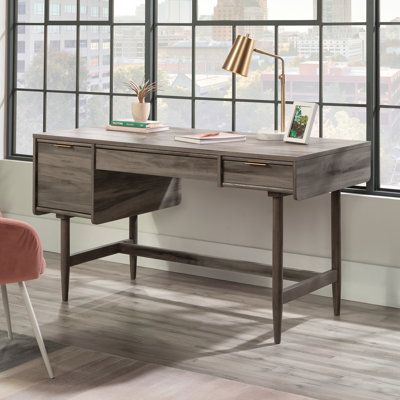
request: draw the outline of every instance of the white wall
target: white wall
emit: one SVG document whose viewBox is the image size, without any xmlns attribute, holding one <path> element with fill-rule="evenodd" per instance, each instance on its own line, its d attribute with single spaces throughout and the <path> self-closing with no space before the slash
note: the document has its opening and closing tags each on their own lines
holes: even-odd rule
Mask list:
<svg viewBox="0 0 400 400">
<path fill-rule="evenodd" d="M 140 243 L 157 245 L 214 255 L 269 262 L 271 258 L 271 201 L 265 193 L 230 189 L 217 189 L 214 184 L 190 181 L 183 181 L 183 200 L 181 206 L 140 217 L 139 226 Z M 400 307 L 400 247 L 399 243 L 400 219 L 400 201 L 395 199 L 348 195 L 343 195 L 343 253 L 344 263 L 343 292 L 345 298 L 365 302 Z M 329 196 L 323 196 L 303 202 L 296 202 L 289 198 L 285 200 L 285 263 L 293 267 L 304 267 L 319 270 L 330 267 L 330 235 Z M 0 208 L 6 215 L 30 222 L 40 231 L 46 251 L 58 251 L 58 221 L 51 215 L 35 217 L 31 213 L 32 164 L 0 159 Z M 74 219 L 72 230 L 72 250 L 76 251 L 127 237 L 127 221 L 119 221 L 101 226 L 91 226 L 86 220 Z M 140 260 L 143 265 L 254 284 L 269 285 L 269 279 L 254 279 L 245 275 L 222 272 L 149 260 Z M 0 138 L 3 137 L 4 91 L 4 62 L 0 61 Z M 0 0 L 0 60 L 5 60 L 4 16 L 5 0 Z M 114 256 L 113 260 L 127 262 L 126 256 Z M 329 294 L 329 290 L 323 290 L 322 294 Z"/>
</svg>

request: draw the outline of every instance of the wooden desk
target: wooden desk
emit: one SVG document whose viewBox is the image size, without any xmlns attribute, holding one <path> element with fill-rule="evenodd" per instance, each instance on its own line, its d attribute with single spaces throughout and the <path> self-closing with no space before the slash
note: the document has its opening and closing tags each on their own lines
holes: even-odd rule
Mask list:
<svg viewBox="0 0 400 400">
<path fill-rule="evenodd" d="M 370 179 L 370 142 L 315 139 L 307 146 L 278 142 L 261 142 L 249 136 L 247 142 L 207 145 L 196 145 L 174 141 L 174 135 L 201 131 L 174 129 L 169 132 L 149 135 L 107 131 L 93 128 L 38 134 L 34 135 L 34 180 L 33 209 L 35 214 L 54 213 L 61 219 L 61 265 L 62 299 L 68 301 L 70 267 L 92 260 L 118 253 L 129 254 L 131 279 L 135 279 L 138 256 L 273 277 L 273 315 L 275 343 L 280 343 L 283 304 L 328 285 L 332 284 L 334 313 L 340 315 L 341 281 L 341 235 L 340 190 L 352 185 L 363 183 Z M 222 259 L 184 252 L 137 245 L 137 215 L 178 205 L 181 199 L 180 178 L 200 179 L 213 182 L 218 188 L 231 187 L 266 191 L 273 200 L 273 265 Z M 303 200 L 332 191 L 331 198 L 332 269 L 319 273 L 283 267 L 283 196 L 292 195 L 297 200 Z M 98 224 L 129 217 L 129 239 L 70 255 L 70 218 L 75 216 L 91 219 L 92 223 Z M 298 282 L 283 289 L 283 279 Z"/>
</svg>

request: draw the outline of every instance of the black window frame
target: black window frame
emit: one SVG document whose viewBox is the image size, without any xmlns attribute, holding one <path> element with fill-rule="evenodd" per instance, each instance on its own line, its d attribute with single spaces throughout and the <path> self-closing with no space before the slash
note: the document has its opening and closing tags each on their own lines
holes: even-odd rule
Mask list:
<svg viewBox="0 0 400 400">
<path fill-rule="evenodd" d="M 381 108 L 400 108 L 400 107 L 380 105 L 380 85 L 379 35 L 380 23 L 379 12 L 380 0 L 366 0 L 366 22 L 323 22 L 323 0 L 317 0 L 317 11 L 315 20 L 269 20 L 265 21 L 253 20 L 246 21 L 236 20 L 199 20 L 197 13 L 197 2 L 202 0 L 192 0 L 192 19 L 190 23 L 160 23 L 157 18 L 158 0 L 145 0 L 145 23 L 114 23 L 114 0 L 109 0 L 108 20 L 80 20 L 81 1 L 77 0 L 77 21 L 49 20 L 49 0 L 45 0 L 45 14 L 43 23 L 18 23 L 16 18 L 19 1 L 7 0 L 7 28 L 8 32 L 7 55 L 7 87 L 6 118 L 7 122 L 6 143 L 6 155 L 8 159 L 31 161 L 33 156 L 17 154 L 15 150 L 16 139 L 15 134 L 16 118 L 15 114 L 17 53 L 16 34 L 18 25 L 39 25 L 45 27 L 44 40 L 44 71 L 46 75 L 47 27 L 51 25 L 74 25 L 78 27 L 82 25 L 110 26 L 110 92 L 88 92 L 80 91 L 78 86 L 79 78 L 74 92 L 76 96 L 76 127 L 79 126 L 79 94 L 109 95 L 109 119 L 113 116 L 113 96 L 131 96 L 130 94 L 114 93 L 113 88 L 114 26 L 145 26 L 145 79 L 157 80 L 157 32 L 159 26 L 187 26 L 192 28 L 192 88 L 190 96 L 173 96 L 156 93 L 152 99 L 152 118 L 157 118 L 157 99 L 187 99 L 191 101 L 191 127 L 196 127 L 196 116 L 195 107 L 196 101 L 203 100 L 227 101 L 232 103 L 232 130 L 235 130 L 236 120 L 236 102 L 247 102 L 273 104 L 277 112 L 279 106 L 278 91 L 278 83 L 275 84 L 274 100 L 236 99 L 236 78 L 232 74 L 232 98 L 228 99 L 200 97 L 195 94 L 196 26 L 232 26 L 232 42 L 235 38 L 237 26 L 268 26 L 274 28 L 275 44 L 275 52 L 279 51 L 279 26 L 317 26 L 319 33 L 319 102 L 319 118 L 323 122 L 323 111 L 325 106 L 354 107 L 363 107 L 366 111 L 366 139 L 372 142 L 372 177 L 365 187 L 356 187 L 347 189 L 348 192 L 371 195 L 400 197 L 400 190 L 381 189 L 380 184 L 380 174 L 379 155 L 380 151 L 379 128 L 379 116 Z M 323 102 L 323 29 L 327 26 L 347 26 L 366 26 L 366 104 L 336 103 Z M 31 90 L 43 92 L 43 126 L 46 130 L 46 101 L 47 93 L 56 91 L 47 90 L 45 74 L 43 90 Z M 80 36 L 77 28 L 77 66 L 79 63 L 79 54 Z M 278 113 L 275 112 L 275 128 L 278 128 Z M 323 123 L 320 123 L 320 137 L 323 133 Z M 275 75 L 278 71 L 278 66 L 276 62 Z M 17 89 L 27 91 L 32 89 Z"/>
</svg>

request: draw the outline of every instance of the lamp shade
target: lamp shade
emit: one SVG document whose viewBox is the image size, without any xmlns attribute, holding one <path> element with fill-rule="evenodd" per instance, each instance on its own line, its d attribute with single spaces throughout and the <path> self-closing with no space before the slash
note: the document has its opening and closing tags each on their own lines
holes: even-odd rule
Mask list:
<svg viewBox="0 0 400 400">
<path fill-rule="evenodd" d="M 222 68 L 230 72 L 239 74 L 243 76 L 247 77 L 248 75 L 249 68 L 252 55 L 255 45 L 255 41 L 248 36 L 238 35 L 229 53 Z"/>
</svg>

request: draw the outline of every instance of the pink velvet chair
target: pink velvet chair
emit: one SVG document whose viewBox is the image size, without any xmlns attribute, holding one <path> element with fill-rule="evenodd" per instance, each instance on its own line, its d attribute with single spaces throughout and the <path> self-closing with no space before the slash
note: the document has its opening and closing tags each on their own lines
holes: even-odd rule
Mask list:
<svg viewBox="0 0 400 400">
<path fill-rule="evenodd" d="M 47 370 L 49 377 L 53 378 L 54 376 L 36 317 L 26 288 L 25 281 L 36 279 L 44 272 L 45 266 L 41 241 L 36 231 L 29 225 L 23 222 L 5 218 L 0 215 L 0 282 L 3 302 L 6 318 L 8 336 L 12 341 L 12 331 L 10 313 L 6 284 L 14 283 L 18 283 L 21 291 L 22 295 L 37 342 Z"/>
</svg>

